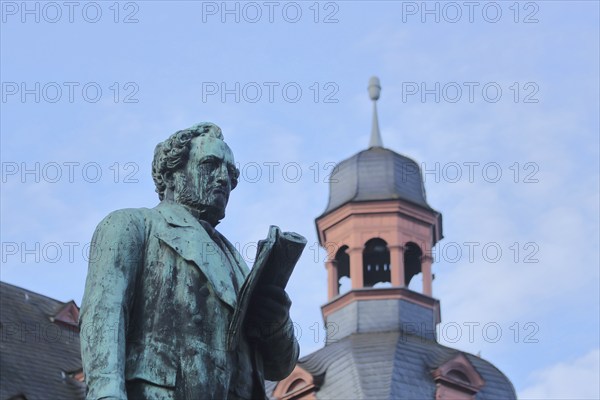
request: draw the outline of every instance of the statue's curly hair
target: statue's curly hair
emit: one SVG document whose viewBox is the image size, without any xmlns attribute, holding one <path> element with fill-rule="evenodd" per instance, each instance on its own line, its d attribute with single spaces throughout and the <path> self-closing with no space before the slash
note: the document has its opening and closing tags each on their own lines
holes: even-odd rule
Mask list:
<svg viewBox="0 0 600 400">
<path fill-rule="evenodd" d="M 155 185 L 155 190 L 158 194 L 160 200 L 163 201 L 165 191 L 171 182 L 171 177 L 174 172 L 184 167 L 188 159 L 190 150 L 190 143 L 193 138 L 200 136 L 204 136 L 211 137 L 222 140 L 224 139 L 221 129 L 215 124 L 207 122 L 203 122 L 193 125 L 192 127 L 178 131 L 172 135 L 166 140 L 158 144 L 155 149 L 152 165 L 152 174 Z M 232 177 L 232 190 L 237 184 L 239 175 L 239 171 L 236 167 Z"/>
</svg>

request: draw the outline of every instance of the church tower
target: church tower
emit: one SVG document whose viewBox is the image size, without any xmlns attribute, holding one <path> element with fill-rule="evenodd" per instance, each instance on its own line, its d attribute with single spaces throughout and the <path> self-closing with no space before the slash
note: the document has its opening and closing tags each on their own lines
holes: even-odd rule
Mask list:
<svg viewBox="0 0 600 400">
<path fill-rule="evenodd" d="M 279 382 L 266 382 L 267 392 L 272 399 L 454 399 L 516 399 L 514 388 L 508 379 L 490 363 L 476 356 L 443 346 L 437 342 L 436 327 L 440 322 L 440 302 L 433 297 L 432 249 L 442 238 L 442 215 L 427 203 L 421 170 L 415 161 L 384 147 L 380 132 L 376 105 L 381 89 L 378 77 L 372 77 L 367 90 L 373 103 L 373 117 L 369 147 L 335 166 L 330 178 L 329 199 L 325 211 L 315 221 L 320 244 L 327 252 L 328 301 L 321 309 L 327 332 L 325 347 L 301 358 L 290 376 Z"/>
<path fill-rule="evenodd" d="M 335 336 L 380 329 L 402 327 L 433 339 L 436 325 L 440 322 L 439 302 L 432 297 L 432 263 L 431 250 L 442 237 L 442 215 L 429 206 L 419 165 L 411 159 L 384 147 L 379 128 L 376 102 L 379 98 L 381 89 L 378 78 L 372 77 L 368 89 L 373 105 L 373 118 L 369 147 L 338 164 L 331 177 L 329 201 L 325 212 L 315 220 L 320 244 L 327 252 L 328 302 L 322 309 L 326 325 L 336 325 Z M 408 290 L 409 283 L 422 277 L 422 284 L 419 291 Z M 344 277 L 351 282 L 351 289 L 344 293 L 340 291 Z"/>
</svg>

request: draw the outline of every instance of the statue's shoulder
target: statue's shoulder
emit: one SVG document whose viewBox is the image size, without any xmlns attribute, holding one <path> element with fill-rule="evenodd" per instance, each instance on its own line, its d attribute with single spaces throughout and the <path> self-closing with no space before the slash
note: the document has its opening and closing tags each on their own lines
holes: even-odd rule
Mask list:
<svg viewBox="0 0 600 400">
<path fill-rule="evenodd" d="M 116 210 L 111 212 L 99 223 L 98 227 L 105 227 L 122 228 L 132 225 L 139 229 L 143 230 L 143 227 L 160 217 L 160 215 L 156 209 L 144 208 L 127 208 Z"/>
<path fill-rule="evenodd" d="M 104 219 L 139 219 L 152 218 L 159 213 L 154 209 L 146 208 L 123 208 L 125 209 L 120 209 L 110 212 Z"/>
</svg>

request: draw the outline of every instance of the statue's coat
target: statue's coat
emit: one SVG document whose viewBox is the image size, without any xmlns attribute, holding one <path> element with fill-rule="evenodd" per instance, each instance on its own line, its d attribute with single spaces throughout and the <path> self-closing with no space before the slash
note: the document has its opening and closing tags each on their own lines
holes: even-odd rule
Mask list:
<svg viewBox="0 0 600 400">
<path fill-rule="evenodd" d="M 298 344 L 293 335 L 293 326 L 289 319 L 282 329 L 251 345 L 244 339 L 234 351 L 227 350 L 227 330 L 236 305 L 237 293 L 250 270 L 232 244 L 209 226 L 201 224 L 181 205 L 165 200 L 153 209 L 126 209 L 113 212 L 99 224 L 92 239 L 89 268 L 80 319 L 83 363 L 89 390 L 87 399 L 115 398 L 126 399 L 128 391 L 141 380 L 163 388 L 174 399 L 215 399 L 264 397 L 263 377 L 276 381 L 288 375 L 298 359 Z"/>
</svg>

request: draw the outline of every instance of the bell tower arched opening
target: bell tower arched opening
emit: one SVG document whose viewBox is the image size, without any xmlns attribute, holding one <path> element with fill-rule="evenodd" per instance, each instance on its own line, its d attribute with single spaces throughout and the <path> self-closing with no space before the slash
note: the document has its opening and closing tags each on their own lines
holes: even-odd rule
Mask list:
<svg viewBox="0 0 600 400">
<path fill-rule="evenodd" d="M 408 287 L 412 278 L 416 275 L 422 272 L 422 268 L 421 261 L 423 253 L 420 247 L 416 244 L 412 242 L 406 243 L 403 258 L 404 256 L 404 263 L 405 285 Z"/>
<path fill-rule="evenodd" d="M 337 251 L 334 259 L 337 272 L 337 280 L 338 294 L 342 294 L 346 292 L 351 289 L 350 274 L 350 258 L 347 252 L 348 246 L 344 245 Z"/>
<path fill-rule="evenodd" d="M 363 252 L 363 275 L 364 287 L 372 287 L 376 284 L 382 282 L 391 282 L 390 259 L 390 252 L 386 242 L 379 238 L 373 238 L 366 242 Z"/>
</svg>

